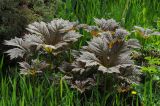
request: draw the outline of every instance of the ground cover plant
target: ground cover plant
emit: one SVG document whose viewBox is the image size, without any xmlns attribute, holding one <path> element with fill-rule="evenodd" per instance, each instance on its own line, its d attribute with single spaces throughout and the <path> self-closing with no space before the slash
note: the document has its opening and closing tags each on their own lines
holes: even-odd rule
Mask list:
<svg viewBox="0 0 160 106">
<path fill-rule="evenodd" d="M 104 106 L 108 105 L 112 106 L 152 106 L 160 104 L 159 98 L 160 96 L 159 89 L 160 85 L 159 74 L 160 69 L 159 65 L 160 61 L 159 59 L 160 55 L 159 47 L 160 33 L 158 8 L 160 4 L 156 1 L 134 0 L 114 0 L 110 1 L 106 0 L 87 0 L 83 1 L 79 0 L 66 0 L 54 1 L 42 0 L 33 5 L 35 12 L 44 13 L 45 20 L 31 23 L 27 26 L 22 36 L 3 41 L 4 46 L 8 48 L 8 49 L 1 58 L 0 65 L 1 86 L 0 95 L 0 104 L 4 106 L 13 105 L 17 106 L 18 105 L 22 106 L 25 105 L 42 106 L 46 105 L 55 106 Z M 5 64 L 6 54 L 10 56 L 10 61 L 16 61 L 14 65 Z M 57 10 L 52 15 L 50 11 L 45 13 L 45 9 L 51 9 L 54 8 Z M 50 2 L 59 4 L 56 7 L 46 7 Z M 42 1 L 45 5 L 42 10 L 38 6 Z M 33 4 L 34 0 L 29 1 Z M 126 7 L 122 7 L 122 3 Z"/>
</svg>

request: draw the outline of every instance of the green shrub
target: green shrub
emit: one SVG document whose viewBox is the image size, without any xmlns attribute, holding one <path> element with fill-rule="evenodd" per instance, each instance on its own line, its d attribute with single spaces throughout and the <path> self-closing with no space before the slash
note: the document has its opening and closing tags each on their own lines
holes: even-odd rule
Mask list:
<svg viewBox="0 0 160 106">
<path fill-rule="evenodd" d="M 0 3 L 0 40 L 1 38 L 0 44 L 2 44 L 2 41 L 6 39 L 10 39 L 15 37 L 16 36 L 20 37 L 23 36 L 26 31 L 25 29 L 28 24 L 33 22 L 36 21 L 44 20 L 44 18 L 46 22 L 47 21 L 53 18 L 55 14 L 56 9 L 56 0 L 53 0 L 48 3 L 46 3 L 42 0 L 1 0 Z M 0 47 L 1 53 L 5 51 L 3 50 L 6 50 L 4 46 L 2 46 Z M 51 18 L 46 18 L 46 17 L 50 17 Z M 51 7 L 53 8 L 50 8 Z"/>
</svg>

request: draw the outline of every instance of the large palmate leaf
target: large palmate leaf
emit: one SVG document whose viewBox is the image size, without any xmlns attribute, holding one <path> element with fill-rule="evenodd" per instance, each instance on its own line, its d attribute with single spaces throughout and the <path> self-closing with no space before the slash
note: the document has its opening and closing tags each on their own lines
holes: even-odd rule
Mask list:
<svg viewBox="0 0 160 106">
<path fill-rule="evenodd" d="M 49 53 L 56 55 L 69 48 L 72 44 L 73 43 L 77 41 L 80 36 L 80 35 L 76 30 L 84 26 L 85 25 L 78 25 L 77 22 L 70 22 L 67 20 L 59 19 L 55 19 L 49 23 L 41 22 L 35 22 L 31 24 L 30 23 L 26 29 L 30 32 L 28 34 L 24 34 L 26 35 L 22 38 L 18 38 L 12 39 L 8 41 L 6 40 L 4 44 L 7 45 L 17 47 L 6 52 L 7 53 L 10 55 L 11 59 L 19 57 L 23 57 L 26 52 L 31 52 L 30 47 L 37 47 L 36 51 L 42 48 L 43 48 L 43 50 Z"/>
<path fill-rule="evenodd" d="M 134 31 L 132 32 L 137 32 L 139 34 L 144 37 L 148 37 L 153 35 L 157 35 L 160 36 L 160 32 L 147 28 L 145 28 L 138 26 L 134 26 Z"/>
<path fill-rule="evenodd" d="M 78 27 L 77 23 L 75 22 L 70 22 L 67 20 L 59 19 L 55 19 L 49 23 L 39 22 L 35 22 L 29 25 L 28 26 L 27 30 L 31 33 L 27 35 L 25 35 L 24 39 L 34 45 L 36 45 L 40 47 L 46 47 L 43 45 L 52 45 L 54 48 L 55 49 L 53 54 L 56 54 L 67 49 L 73 42 L 77 41 L 80 36 L 80 34 L 75 31 Z"/>
<path fill-rule="evenodd" d="M 16 47 L 5 52 L 6 53 L 10 56 L 11 60 L 12 59 L 19 57 L 22 57 L 26 54 L 30 53 L 31 49 L 30 51 L 30 47 L 31 45 L 27 42 L 25 41 L 21 38 L 14 37 L 16 38 L 7 41 L 6 39 L 4 43 L 6 45 Z"/>
<path fill-rule="evenodd" d="M 113 31 L 119 27 L 119 24 L 113 19 L 108 19 L 108 20 L 101 18 L 103 19 L 99 19 L 95 18 L 95 23 L 104 31 Z"/>
<path fill-rule="evenodd" d="M 88 90 L 92 88 L 92 87 L 96 85 L 96 81 L 95 80 L 91 78 L 86 78 L 88 79 L 81 80 L 77 80 L 71 83 L 71 88 L 74 88 L 78 90 L 82 93 L 86 90 Z M 92 85 L 92 86 L 91 87 L 91 85 Z"/>
<path fill-rule="evenodd" d="M 85 67 L 89 67 L 99 65 L 99 70 L 105 73 L 110 73 L 115 72 L 119 73 L 119 68 L 122 67 L 128 66 L 129 64 L 132 65 L 133 63 L 130 58 L 130 53 L 131 55 L 130 48 L 128 48 L 128 42 L 125 41 L 115 34 L 115 36 L 109 34 L 103 33 L 101 33 L 101 36 L 96 38 L 93 38 L 88 44 L 88 46 L 84 47 L 80 55 L 76 60 L 81 62 L 85 63 Z"/>
<path fill-rule="evenodd" d="M 118 30 L 120 27 L 119 23 L 118 23 L 113 19 L 108 19 L 108 20 L 101 18 L 103 19 L 99 19 L 95 18 L 94 20 L 97 26 L 89 26 L 85 27 L 85 29 L 86 31 L 91 33 L 91 35 L 96 36 L 100 35 L 98 34 L 105 31 L 105 32 L 109 32 L 108 31 L 112 34 L 114 34 L 117 28 Z M 117 34 L 119 34 L 118 32 Z"/>
</svg>

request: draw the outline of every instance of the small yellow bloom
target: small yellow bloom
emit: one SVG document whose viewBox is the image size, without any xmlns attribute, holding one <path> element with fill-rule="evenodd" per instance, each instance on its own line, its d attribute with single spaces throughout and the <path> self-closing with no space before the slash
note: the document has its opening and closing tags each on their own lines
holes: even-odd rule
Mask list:
<svg viewBox="0 0 160 106">
<path fill-rule="evenodd" d="M 116 40 L 119 42 L 117 43 L 121 43 L 124 42 L 120 39 Z"/>
<path fill-rule="evenodd" d="M 132 95 L 136 95 L 138 93 L 136 91 L 132 91 L 131 93 Z"/>
<path fill-rule="evenodd" d="M 122 40 L 120 39 L 116 39 L 112 41 L 108 44 L 108 47 L 111 49 L 114 45 L 118 44 L 117 45 L 122 43 Z"/>
<path fill-rule="evenodd" d="M 35 69 L 31 69 L 33 70 L 30 70 L 31 74 L 34 75 L 36 74 L 36 70 Z"/>
<path fill-rule="evenodd" d="M 94 30 L 90 32 L 92 33 L 91 34 L 92 36 L 96 36 L 97 37 L 99 35 L 100 31 L 96 31 Z"/>
<path fill-rule="evenodd" d="M 113 41 L 109 43 L 108 46 L 110 49 L 112 48 L 115 42 Z"/>
<path fill-rule="evenodd" d="M 65 32 L 73 31 L 77 29 L 76 28 L 74 25 L 72 28 L 65 30 Z"/>
<path fill-rule="evenodd" d="M 124 93 L 129 91 L 131 89 L 128 87 L 118 87 L 117 91 L 120 93 Z"/>
<path fill-rule="evenodd" d="M 43 45 L 44 50 L 49 53 L 52 53 L 55 48 L 54 46 L 50 45 Z"/>
<path fill-rule="evenodd" d="M 115 33 L 114 31 L 110 31 L 110 32 L 113 36 Z"/>
<path fill-rule="evenodd" d="M 33 75 L 33 77 L 36 73 L 36 70 L 34 69 L 27 69 L 22 71 L 21 70 L 20 74 L 27 75 Z"/>
<path fill-rule="evenodd" d="M 148 39 L 149 37 L 147 34 L 146 36 L 144 32 L 137 31 L 139 32 L 136 33 L 144 39 Z"/>
</svg>

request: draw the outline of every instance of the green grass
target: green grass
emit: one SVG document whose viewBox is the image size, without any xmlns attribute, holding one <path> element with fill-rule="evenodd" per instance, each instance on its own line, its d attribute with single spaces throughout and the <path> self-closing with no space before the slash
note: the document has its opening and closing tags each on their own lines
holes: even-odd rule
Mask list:
<svg viewBox="0 0 160 106">
<path fill-rule="evenodd" d="M 58 6 L 60 7 L 58 8 L 63 8 L 60 6 L 64 6 L 65 14 L 64 11 L 59 11 L 57 16 L 59 17 L 63 17 L 66 19 L 74 20 L 76 19 L 82 23 L 89 23 L 87 24 L 93 23 L 93 19 L 94 17 L 101 18 L 113 18 L 120 22 L 127 28 L 131 28 L 135 25 L 139 25 L 147 27 L 148 26 L 156 27 L 155 26 L 155 21 L 157 21 L 159 16 L 160 16 L 160 10 L 159 12 L 160 5 L 159 0 L 66 0 L 66 4 Z"/>
<path fill-rule="evenodd" d="M 116 94 L 104 93 L 103 95 L 96 89 L 95 89 L 88 95 L 83 95 L 83 99 L 82 96 L 78 92 L 70 89 L 67 85 L 65 81 L 60 81 L 59 85 L 50 84 L 46 84 L 46 79 L 43 79 L 43 81 L 37 83 L 35 80 L 26 78 L 27 77 L 22 77 L 21 75 L 17 75 L 12 78 L 2 78 L 0 82 L 1 87 L 0 92 L 0 106 L 23 106 L 27 105 L 34 106 L 45 106 L 43 105 L 50 106 L 104 106 L 107 104 L 106 103 L 111 106 L 124 106 L 130 103 L 134 104 L 134 106 L 140 106 L 140 101 L 136 95 L 131 96 L 129 93 L 127 96 L 122 96 L 122 94 Z M 152 95 L 153 95 L 152 88 L 152 82 L 150 82 L 148 88 L 147 84 L 144 86 L 143 101 L 144 106 L 148 106 L 157 105 Z M 147 92 L 148 93 L 150 94 L 148 96 Z M 130 101 L 127 100 L 132 100 Z"/>
<path fill-rule="evenodd" d="M 36 80 L 26 78 L 19 75 L 16 76 L 12 78 L 5 78 L 1 79 L 0 86 L 1 84 L 0 95 L 0 106 L 11 106 L 9 105 L 18 106 L 18 105 L 21 106 L 27 105 L 34 106 L 45 106 L 43 105 L 52 106 L 56 106 L 61 105 L 63 106 L 64 104 L 67 106 L 73 106 L 69 104 L 72 104 L 73 94 L 70 90 L 70 92 L 63 89 L 64 94 L 62 96 L 62 91 L 59 91 L 60 87 L 61 86 L 57 85 L 56 86 L 52 84 L 48 85 L 47 84 L 46 80 L 37 83 Z"/>
</svg>

